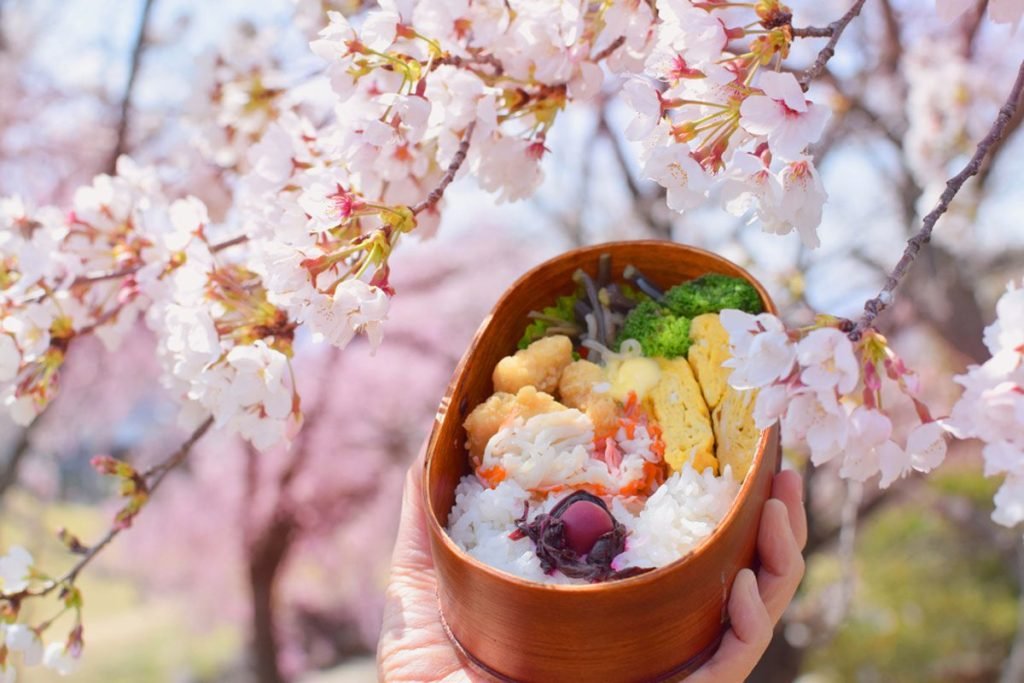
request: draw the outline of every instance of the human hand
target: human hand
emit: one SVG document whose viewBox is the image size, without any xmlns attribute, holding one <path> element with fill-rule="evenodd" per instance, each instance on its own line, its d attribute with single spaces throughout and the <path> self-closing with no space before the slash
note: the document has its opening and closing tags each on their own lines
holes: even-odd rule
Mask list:
<svg viewBox="0 0 1024 683">
<path fill-rule="evenodd" d="M 381 680 L 393 683 L 412 682 L 485 682 L 490 679 L 478 673 L 449 640 L 441 623 L 436 596 L 436 578 L 429 543 L 421 484 L 423 461 L 422 453 L 407 473 L 399 531 L 392 559 L 391 574 L 387 591 L 382 631 L 378 646 L 378 671 Z M 771 498 L 764 506 L 758 540 L 761 568 L 756 577 L 750 569 L 740 571 L 733 585 L 728 606 L 731 626 L 714 656 L 687 680 L 691 683 L 724 683 L 743 680 L 752 671 L 770 642 L 774 627 L 792 598 L 803 575 L 804 565 L 801 551 L 807 540 L 807 525 L 802 500 L 802 482 L 797 472 L 785 471 L 775 476 Z"/>
</svg>

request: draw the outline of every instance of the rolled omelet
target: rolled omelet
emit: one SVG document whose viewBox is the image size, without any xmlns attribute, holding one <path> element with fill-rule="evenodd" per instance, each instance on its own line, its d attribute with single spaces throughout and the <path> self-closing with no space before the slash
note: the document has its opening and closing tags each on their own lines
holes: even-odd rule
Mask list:
<svg viewBox="0 0 1024 683">
<path fill-rule="evenodd" d="M 717 461 L 714 454 L 714 440 L 710 412 L 688 362 L 682 358 L 670 360 L 660 358 L 656 359 L 661 369 L 661 378 L 648 395 L 645 402 L 646 410 L 661 427 L 665 446 L 665 461 L 673 471 L 679 470 L 685 462 L 690 462 L 699 472 L 711 466 L 717 473 Z"/>
<path fill-rule="evenodd" d="M 729 387 L 722 401 L 712 412 L 712 423 L 717 444 L 717 455 L 721 468 L 730 465 L 735 481 L 742 481 L 750 469 L 760 435 L 752 416 L 756 390 L 739 391 Z"/>
<path fill-rule="evenodd" d="M 721 324 L 718 314 L 704 314 L 693 319 L 691 329 L 692 344 L 688 354 L 688 360 L 699 383 L 704 397 L 712 415 L 712 425 L 717 446 L 716 455 L 721 466 L 730 465 L 735 479 L 741 482 L 750 468 L 760 434 L 753 420 L 753 412 L 756 390 L 740 391 L 732 388 L 727 382 L 733 369 L 722 366 L 730 358 L 728 333 Z"/>
<path fill-rule="evenodd" d="M 717 314 L 712 313 L 695 317 L 691 323 L 690 334 L 692 343 L 688 353 L 688 361 L 699 384 L 708 407 L 712 410 L 720 404 L 729 386 L 727 381 L 732 369 L 722 367 L 722 363 L 730 358 L 728 333 L 722 325 Z"/>
</svg>

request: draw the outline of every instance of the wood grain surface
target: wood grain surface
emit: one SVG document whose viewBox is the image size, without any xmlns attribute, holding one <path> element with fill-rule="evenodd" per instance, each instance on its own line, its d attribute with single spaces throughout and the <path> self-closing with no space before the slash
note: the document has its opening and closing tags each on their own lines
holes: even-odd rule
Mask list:
<svg viewBox="0 0 1024 683">
<path fill-rule="evenodd" d="M 624 266 L 632 264 L 663 288 L 713 271 L 746 279 L 758 289 L 768 311 L 776 310 L 765 289 L 742 268 L 709 252 L 669 242 L 637 241 L 603 244 L 567 252 L 533 269 L 513 284 L 481 326 L 458 367 L 439 410 L 429 444 L 424 474 L 431 545 L 437 573 L 439 605 L 449 632 L 463 650 L 498 679 L 528 682 L 595 681 L 606 683 L 663 680 L 680 677 L 702 662 L 713 650 L 726 625 L 726 605 L 729 588 L 740 568 L 754 566 L 756 538 L 762 506 L 769 496 L 773 475 L 778 469 L 781 451 L 777 426 L 762 434 L 755 460 L 733 506 L 717 529 L 692 554 L 670 565 L 630 579 L 584 586 L 552 586 L 526 581 L 498 571 L 462 552 L 443 531 L 459 479 L 470 471 L 462 422 L 469 411 L 492 393 L 491 373 L 499 359 L 515 351 L 529 312 L 550 305 L 557 296 L 573 292 L 572 273 L 579 267 L 595 276 L 599 254 L 611 253 L 614 279 L 620 280 Z"/>
</svg>

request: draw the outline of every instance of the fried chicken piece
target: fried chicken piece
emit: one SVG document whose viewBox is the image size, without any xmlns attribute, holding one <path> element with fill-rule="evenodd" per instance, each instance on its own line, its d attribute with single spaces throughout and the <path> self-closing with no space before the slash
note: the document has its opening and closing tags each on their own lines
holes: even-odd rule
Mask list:
<svg viewBox="0 0 1024 683">
<path fill-rule="evenodd" d="M 563 372 L 559 384 L 559 395 L 564 405 L 584 411 L 594 424 L 596 434 L 600 436 L 614 435 L 618 428 L 621 412 L 618 404 L 608 393 L 595 391 L 595 385 L 608 383 L 604 369 L 590 361 L 580 360 L 569 364 Z"/>
<path fill-rule="evenodd" d="M 534 386 L 538 391 L 551 394 L 557 389 L 562 372 L 572 361 L 572 342 L 567 336 L 558 335 L 539 339 L 513 355 L 504 358 L 496 365 L 492 376 L 495 392 L 515 393 L 527 386 Z"/>
<path fill-rule="evenodd" d="M 533 386 L 525 386 L 514 395 L 506 392 L 498 392 L 476 407 L 465 419 L 464 424 L 467 434 L 467 444 L 474 466 L 478 465 L 488 442 L 503 426 L 516 417 L 527 419 L 539 414 L 558 411 L 567 408 L 549 394 L 537 391 Z"/>
</svg>

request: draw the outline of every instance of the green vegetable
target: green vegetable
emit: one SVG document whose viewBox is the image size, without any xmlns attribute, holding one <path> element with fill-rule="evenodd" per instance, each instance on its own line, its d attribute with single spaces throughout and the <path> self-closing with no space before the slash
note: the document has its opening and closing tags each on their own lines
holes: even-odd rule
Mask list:
<svg viewBox="0 0 1024 683">
<path fill-rule="evenodd" d="M 541 314 L 550 319 L 537 319 L 528 325 L 518 343 L 518 349 L 526 349 L 530 344 L 544 336 L 548 328 L 556 324 L 556 320 L 563 321 L 572 326 L 576 326 L 574 306 L 579 297 L 578 293 L 557 298 L 555 305 L 542 309 Z"/>
<path fill-rule="evenodd" d="M 676 315 L 692 318 L 702 314 L 717 312 L 724 309 L 736 309 L 755 314 L 763 312 L 764 308 L 757 291 L 745 280 L 718 274 L 707 274 L 689 282 L 678 285 L 666 291 L 664 305 Z"/>
<path fill-rule="evenodd" d="M 646 356 L 672 358 L 686 355 L 690 345 L 690 322 L 688 318 L 676 316 L 653 301 L 649 299 L 637 305 L 627 316 L 617 340 L 617 348 L 626 339 L 634 339 L 639 342 Z"/>
</svg>

